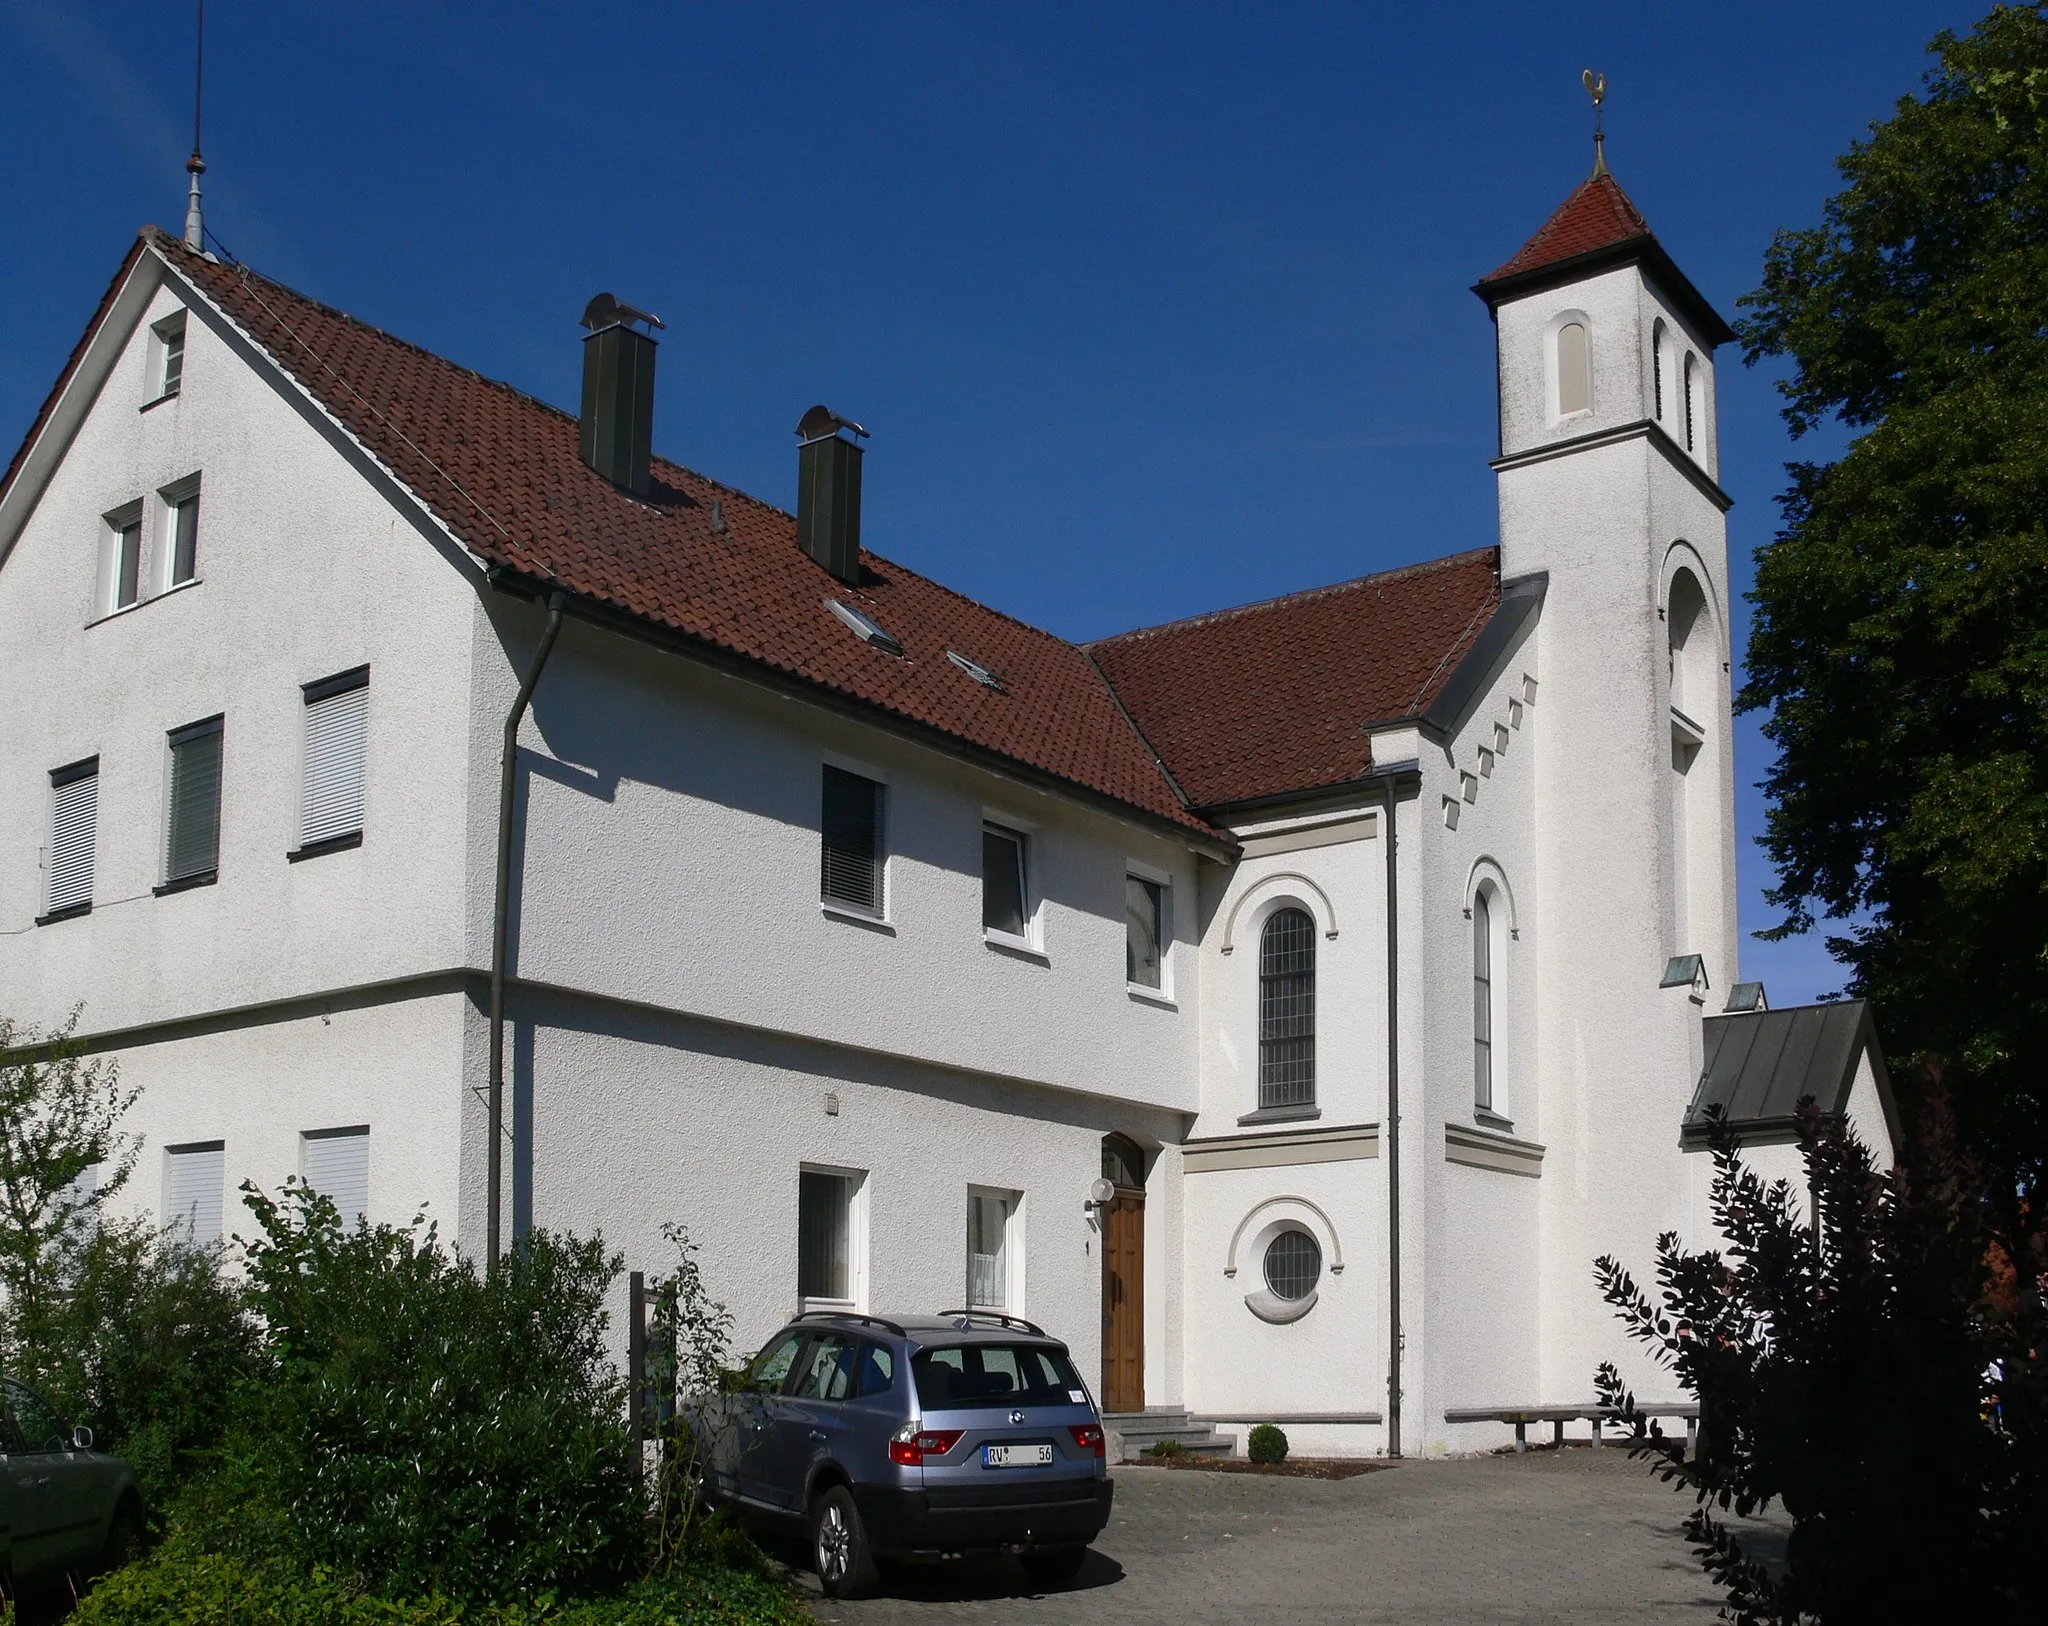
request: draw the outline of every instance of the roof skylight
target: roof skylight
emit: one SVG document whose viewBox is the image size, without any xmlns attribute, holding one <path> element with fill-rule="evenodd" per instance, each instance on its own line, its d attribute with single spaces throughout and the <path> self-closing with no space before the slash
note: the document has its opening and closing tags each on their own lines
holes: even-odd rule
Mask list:
<svg viewBox="0 0 2048 1626">
<path fill-rule="evenodd" d="M 948 649 L 947 658 L 981 685 L 1000 692 L 1006 692 L 1004 682 L 993 670 L 956 651 Z"/>
<path fill-rule="evenodd" d="M 829 598 L 824 601 L 827 608 L 858 637 L 873 646 L 893 655 L 901 656 L 905 652 L 900 642 L 877 622 L 860 610 L 849 606 L 835 599 Z"/>
</svg>

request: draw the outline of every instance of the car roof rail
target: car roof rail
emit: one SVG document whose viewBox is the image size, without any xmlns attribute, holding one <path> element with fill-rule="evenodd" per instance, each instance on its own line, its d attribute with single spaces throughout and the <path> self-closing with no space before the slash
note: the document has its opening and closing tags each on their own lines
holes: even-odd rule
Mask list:
<svg viewBox="0 0 2048 1626">
<path fill-rule="evenodd" d="M 1021 1330 L 1040 1337 L 1048 1336 L 1041 1327 L 1023 1318 L 988 1309 L 967 1309 L 963 1308 L 940 1312 L 941 1319 L 963 1318 L 994 1322 L 1006 1327 Z"/>
<path fill-rule="evenodd" d="M 909 1337 L 904 1328 L 894 1321 L 860 1312 L 828 1310 L 811 1310 L 800 1312 L 793 1321 L 799 1323 L 815 1320 L 847 1321 L 872 1325 L 883 1329 L 899 1337 Z"/>
</svg>

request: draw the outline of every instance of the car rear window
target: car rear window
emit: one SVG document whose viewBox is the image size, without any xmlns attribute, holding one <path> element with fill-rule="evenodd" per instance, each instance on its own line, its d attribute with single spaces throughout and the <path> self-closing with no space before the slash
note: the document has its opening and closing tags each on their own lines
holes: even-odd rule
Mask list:
<svg viewBox="0 0 2048 1626">
<path fill-rule="evenodd" d="M 1044 1405 L 1085 1403 L 1086 1393 L 1063 1350 L 1031 1344 L 975 1343 L 958 1346 L 927 1348 L 914 1355 L 911 1364 L 921 1405 L 929 1410 L 989 1403 Z"/>
</svg>

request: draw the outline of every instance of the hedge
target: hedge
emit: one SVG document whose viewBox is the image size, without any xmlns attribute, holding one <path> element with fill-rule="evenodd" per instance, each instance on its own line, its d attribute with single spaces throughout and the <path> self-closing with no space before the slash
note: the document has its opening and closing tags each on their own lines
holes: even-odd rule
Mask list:
<svg viewBox="0 0 2048 1626">
<path fill-rule="evenodd" d="M 607 1597 L 559 1600 L 546 1593 L 526 1602 L 481 1607 L 441 1598 L 398 1600 L 372 1595 L 329 1573 L 303 1574 L 281 1564 L 255 1565 L 174 1539 L 150 1557 L 102 1580 L 71 1617 L 75 1626 L 812 1626 L 811 1617 L 788 1586 L 764 1572 L 703 1563 L 642 1581 Z"/>
</svg>

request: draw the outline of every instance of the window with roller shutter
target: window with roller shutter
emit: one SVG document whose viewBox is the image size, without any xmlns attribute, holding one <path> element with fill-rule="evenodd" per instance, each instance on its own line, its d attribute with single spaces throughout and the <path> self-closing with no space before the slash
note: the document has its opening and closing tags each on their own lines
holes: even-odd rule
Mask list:
<svg viewBox="0 0 2048 1626">
<path fill-rule="evenodd" d="M 206 1247 L 217 1244 L 222 1238 L 224 1159 L 224 1142 L 214 1141 L 167 1147 L 165 1151 L 165 1190 L 163 1215 L 165 1226 L 178 1232 L 180 1239 L 193 1246 Z"/>
<path fill-rule="evenodd" d="M 209 883 L 216 878 L 218 862 L 224 718 L 218 716 L 172 731 L 168 736 L 170 763 L 164 882 L 159 893 Z"/>
<path fill-rule="evenodd" d="M 300 846 L 291 856 L 294 860 L 361 844 L 363 820 L 369 668 L 365 666 L 305 685 L 305 739 Z"/>
<path fill-rule="evenodd" d="M 823 768 L 821 898 L 825 903 L 880 918 L 885 914 L 883 824 L 884 786 L 874 781 L 829 765 Z"/>
<path fill-rule="evenodd" d="M 332 1200 L 345 1226 L 352 1227 L 367 1214 L 369 1171 L 369 1126 L 357 1126 L 304 1132 L 301 1137 L 301 1173 L 308 1186 Z"/>
<path fill-rule="evenodd" d="M 44 922 L 86 913 L 91 909 L 96 835 L 98 757 L 93 757 L 53 771 L 51 834 L 47 870 L 47 896 Z"/>
</svg>

